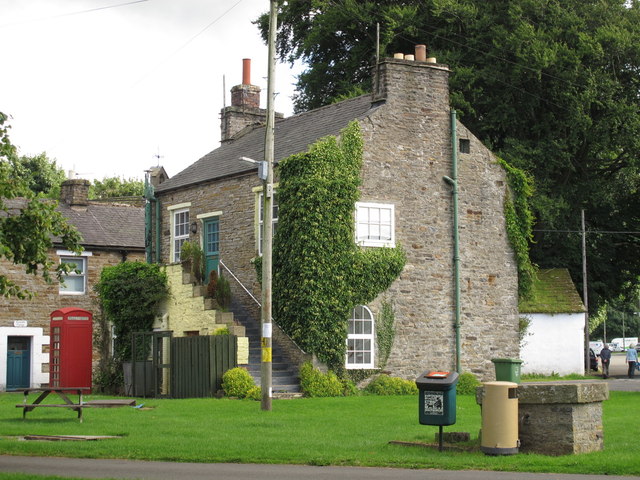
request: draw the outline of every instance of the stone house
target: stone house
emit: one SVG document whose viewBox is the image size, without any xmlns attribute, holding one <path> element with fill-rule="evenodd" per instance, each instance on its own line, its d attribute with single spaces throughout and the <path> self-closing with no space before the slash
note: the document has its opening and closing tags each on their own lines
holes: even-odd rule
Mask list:
<svg viewBox="0 0 640 480">
<path fill-rule="evenodd" d="M 574 373 L 585 374 L 585 327 L 586 309 L 567 269 L 541 269 L 533 286 L 531 300 L 522 301 L 519 306 L 520 314 L 530 322 L 521 346 L 520 357 L 522 361 L 522 373 L 532 373 L 549 375 L 553 373 L 564 375 Z"/>
<path fill-rule="evenodd" d="M 144 208 L 137 206 L 88 201 L 89 180 L 75 179 L 62 182 L 61 199 L 57 209 L 81 234 L 84 251 L 80 255 L 64 250 L 55 243 L 49 254 L 54 261 L 74 263 L 79 273 L 71 273 L 64 278 L 64 282 L 47 283 L 39 276 L 27 275 L 22 265 L 15 265 L 3 259 L 0 263 L 3 273 L 35 294 L 31 300 L 0 297 L 0 391 L 39 386 L 49 383 L 49 331 L 50 313 L 62 307 L 76 307 L 96 313 L 96 294 L 93 288 L 98 281 L 103 268 L 108 265 L 114 265 L 124 261 L 144 261 Z M 16 354 L 26 360 L 15 363 Z M 94 362 L 99 353 L 94 350 Z"/>
<path fill-rule="evenodd" d="M 359 122 L 364 142 L 361 195 L 354 209 L 354 221 L 358 225 L 356 242 L 366 248 L 402 244 L 408 260 L 400 277 L 371 304 L 354 309 L 350 324 L 364 327 L 349 335 L 345 364 L 348 369 L 380 369 L 411 380 L 426 369 L 451 370 L 456 369 L 453 208 L 452 187 L 444 178 L 452 175 L 452 116 L 449 104 L 448 67 L 428 60 L 384 59 L 374 68 L 375 92 L 275 121 L 275 162 L 304 151 L 321 137 L 336 135 L 353 120 Z M 164 263 L 177 264 L 182 243 L 187 240 L 202 244 L 209 265 L 231 279 L 234 312 L 241 322 L 260 318 L 255 299 L 260 299 L 260 290 L 252 260 L 260 254 L 262 186 L 254 165 L 239 158 L 264 159 L 265 111 L 260 108 L 260 89 L 252 85 L 245 67 L 242 84 L 232 88 L 232 106 L 222 109 L 222 145 L 157 187 L 155 194 L 161 212 L 155 228 L 160 234 L 154 248 Z M 494 377 L 491 357 L 518 355 L 518 302 L 516 261 L 506 233 L 503 211 L 507 190 L 506 174 L 492 153 L 460 123 L 456 121 L 458 164 L 460 272 L 460 360 L 462 369 L 485 379 Z M 395 340 L 386 365 L 379 364 L 375 325 L 384 304 L 392 304 L 395 322 Z M 294 355 L 295 348 L 276 324 L 274 331 L 274 355 L 278 348 L 300 361 L 305 355 Z M 274 232 L 277 228 L 277 206 L 274 206 Z"/>
</svg>

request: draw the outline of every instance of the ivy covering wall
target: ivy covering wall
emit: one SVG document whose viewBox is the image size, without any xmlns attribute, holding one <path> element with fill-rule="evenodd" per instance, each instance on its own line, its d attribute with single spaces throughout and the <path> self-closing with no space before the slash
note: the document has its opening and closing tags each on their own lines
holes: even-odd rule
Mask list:
<svg viewBox="0 0 640 480">
<path fill-rule="evenodd" d="M 359 196 L 360 175 L 363 143 L 359 125 L 355 121 L 342 131 L 340 138 L 330 137 L 319 140 L 308 152 L 291 156 L 279 164 L 279 214 L 278 231 L 274 238 L 273 259 L 273 306 L 274 318 L 281 328 L 306 351 L 315 355 L 336 372 L 344 368 L 348 319 L 351 311 L 357 305 L 369 303 L 390 286 L 402 271 L 406 258 L 403 248 L 361 248 L 355 242 L 354 208 Z"/>
<path fill-rule="evenodd" d="M 532 232 L 534 221 L 534 217 L 529 205 L 529 200 L 534 191 L 532 179 L 524 171 L 512 166 L 500 158 L 498 163 L 506 170 L 509 189 L 504 207 L 507 235 L 515 253 L 518 272 L 518 290 L 520 299 L 526 299 L 530 297 L 537 270 L 536 266 L 531 262 L 529 252 L 529 243 L 532 239 Z"/>
</svg>

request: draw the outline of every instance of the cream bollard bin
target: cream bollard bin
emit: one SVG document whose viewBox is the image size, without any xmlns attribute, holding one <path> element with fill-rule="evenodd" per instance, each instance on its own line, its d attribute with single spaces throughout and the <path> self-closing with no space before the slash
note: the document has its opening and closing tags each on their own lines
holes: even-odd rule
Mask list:
<svg viewBox="0 0 640 480">
<path fill-rule="evenodd" d="M 517 384 L 512 382 L 495 381 L 483 383 L 482 412 L 481 451 L 489 455 L 508 455 L 518 453 L 519 442 L 518 435 L 518 407 Z"/>
</svg>

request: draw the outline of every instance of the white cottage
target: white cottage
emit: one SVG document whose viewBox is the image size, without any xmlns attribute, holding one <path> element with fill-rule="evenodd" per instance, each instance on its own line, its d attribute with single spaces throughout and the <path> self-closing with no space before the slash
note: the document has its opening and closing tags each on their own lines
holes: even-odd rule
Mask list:
<svg viewBox="0 0 640 480">
<path fill-rule="evenodd" d="M 528 319 L 530 323 L 521 344 L 520 358 L 523 360 L 521 373 L 526 374 L 543 374 L 548 375 L 554 373 L 565 375 L 573 373 L 584 374 L 585 344 L 584 328 L 585 326 L 586 310 L 567 269 L 547 269 L 538 271 L 538 278 L 534 285 L 532 299 L 525 302 L 520 302 L 519 308 L 521 317 Z"/>
</svg>

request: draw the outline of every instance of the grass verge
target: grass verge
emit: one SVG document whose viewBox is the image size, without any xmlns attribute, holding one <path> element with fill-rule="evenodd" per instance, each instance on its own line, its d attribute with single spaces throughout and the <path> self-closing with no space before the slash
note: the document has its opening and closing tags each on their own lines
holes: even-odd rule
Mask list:
<svg viewBox="0 0 640 480">
<path fill-rule="evenodd" d="M 438 451 L 434 448 L 406 447 L 388 443 L 392 441 L 433 443 L 438 427 L 418 424 L 417 399 L 412 396 L 366 396 L 339 398 L 317 398 L 294 400 L 274 400 L 272 412 L 261 411 L 259 402 L 224 399 L 140 400 L 145 404 L 143 409 L 130 408 L 88 409 L 84 412 L 85 423 L 79 423 L 74 412 L 66 409 L 38 409 L 27 414 L 26 420 L 22 420 L 21 411 L 13 406 L 22 401 L 22 394 L 0 393 L 0 453 L 17 455 L 60 456 L 86 458 L 112 458 L 188 462 L 276 463 L 289 464 L 374 466 L 463 470 L 472 469 L 504 471 L 626 475 L 640 475 L 640 446 L 629 428 L 629 412 L 636 410 L 640 394 L 636 392 L 611 392 L 611 397 L 603 406 L 605 451 L 587 454 L 552 457 L 534 454 L 523 454 L 496 457 L 483 455 L 478 449 L 478 434 L 481 423 L 480 409 L 473 396 L 463 395 L 457 397 L 457 423 L 443 430 L 471 433 L 470 451 Z M 21 437 L 30 435 L 114 435 L 122 438 L 85 442 L 57 442 L 23 441 Z M 102 397 L 90 396 L 88 400 Z"/>
</svg>

